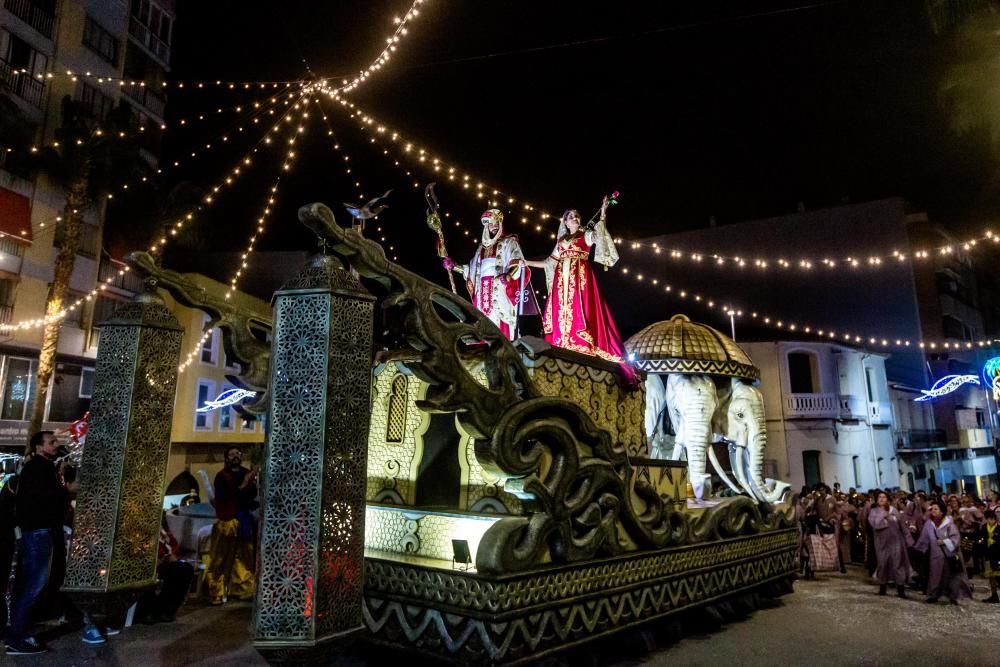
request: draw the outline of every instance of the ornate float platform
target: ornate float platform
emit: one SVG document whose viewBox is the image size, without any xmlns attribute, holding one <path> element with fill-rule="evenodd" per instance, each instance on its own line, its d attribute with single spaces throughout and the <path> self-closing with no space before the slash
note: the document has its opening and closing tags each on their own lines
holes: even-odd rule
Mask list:
<svg viewBox="0 0 1000 667">
<path fill-rule="evenodd" d="M 518 665 L 681 612 L 758 590 L 767 595 L 785 591 L 797 566 L 797 530 L 784 528 L 650 552 L 633 553 L 568 565 L 546 567 L 513 575 L 488 575 L 453 570 L 450 563 L 367 551 L 365 565 L 364 622 L 369 634 L 366 640 L 397 649 L 405 648 L 444 662 L 474 665 Z"/>
<path fill-rule="evenodd" d="M 157 268 L 149 256 L 133 256 L 132 263 L 154 284 L 206 312 L 223 328 L 228 350 L 241 364 L 239 384 L 259 394 L 243 411 L 268 413 L 258 580 L 252 631 L 255 647 L 270 660 L 293 663 L 323 661 L 352 638 L 455 664 L 517 665 L 676 614 L 735 598 L 786 593 L 797 565 L 797 537 L 791 514 L 749 494 L 690 504 L 687 463 L 651 458 L 645 422 L 646 391 L 617 365 L 552 347 L 534 338 L 513 343 L 466 300 L 388 261 L 379 245 L 337 225 L 329 208 L 314 204 L 300 210 L 300 219 L 320 237 L 322 250 L 276 296 L 271 347 L 252 342 L 248 318 L 219 300 L 191 289 L 183 276 Z M 125 577 L 137 585 L 145 582 L 146 567 Z M 143 520 L 144 535 L 156 535 L 157 523 Z M 84 456 L 96 463 L 103 449 L 90 447 Z M 89 562 L 74 550 L 74 568 Z M 98 369 L 111 349 L 101 344 Z M 153 449 L 157 463 L 166 452 Z"/>
</svg>

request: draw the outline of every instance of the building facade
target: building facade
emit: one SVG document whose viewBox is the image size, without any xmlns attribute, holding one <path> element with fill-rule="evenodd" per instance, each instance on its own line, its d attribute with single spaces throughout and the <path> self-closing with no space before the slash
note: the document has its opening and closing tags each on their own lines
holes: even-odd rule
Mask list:
<svg viewBox="0 0 1000 667">
<path fill-rule="evenodd" d="M 808 247 L 808 256 L 837 258 L 837 268 L 815 266 L 811 271 L 773 269 L 763 272 L 735 268 L 732 262 L 705 262 L 683 275 L 683 285 L 675 287 L 721 299 L 736 281 L 732 303 L 747 310 L 758 310 L 819 328 L 852 329 L 889 339 L 908 339 L 915 343 L 908 348 L 881 348 L 889 389 L 882 399 L 895 407 L 896 419 L 892 440 L 899 449 L 898 464 L 902 476 L 894 486 L 911 489 L 938 487 L 982 493 L 997 486 L 998 407 L 981 385 L 964 385 L 949 397 L 927 402 L 913 401 L 942 378 L 956 374 L 979 375 L 995 349 L 979 347 L 978 341 L 1000 338 L 1000 274 L 996 269 L 996 250 L 985 243 L 970 246 L 898 197 L 794 213 L 646 239 L 687 256 L 696 251 L 705 255 L 786 257 L 793 265 Z M 868 266 L 866 255 L 855 258 L 867 266 L 855 269 L 845 257 L 863 247 L 874 253 L 897 249 L 912 257 L 915 250 L 930 250 L 928 257 L 919 261 L 887 262 L 875 269 Z M 744 340 L 769 340 L 776 334 L 745 319 L 735 322 L 740 345 L 748 349 L 754 345 Z M 678 267 L 676 258 L 659 259 L 658 266 L 644 257 L 635 268 L 654 278 L 662 270 Z M 920 340 L 937 341 L 934 347 L 919 348 Z"/>
<path fill-rule="evenodd" d="M 842 489 L 896 488 L 901 485 L 895 450 L 893 412 L 885 370 L 885 356 L 841 345 L 808 341 L 741 342 L 740 344 L 761 371 L 760 388 L 764 396 L 768 435 L 764 475 L 785 481 L 796 489 L 821 482 L 832 486 L 838 482 Z"/>
<path fill-rule="evenodd" d="M 166 100 L 160 84 L 168 72 L 174 16 L 174 0 L 0 0 L 0 92 L 11 111 L 19 114 L 38 145 L 51 144 L 61 123 L 62 100 L 67 96 L 83 104 L 97 118 L 120 105 L 127 109 L 146 160 L 155 165 Z M 43 317 L 56 254 L 62 242 L 61 215 L 65 201 L 65 190 L 43 172 L 29 174 L 0 149 L 0 323 L 14 323 Z M 101 250 L 106 201 L 98 199 L 84 211 L 80 241 L 70 286 L 70 300 L 76 300 L 110 277 L 114 279 L 103 295 L 74 310 L 62 322 L 55 375 L 46 412 L 46 425 L 56 428 L 83 415 L 88 406 L 100 323 L 122 299 L 127 299 L 142 286 Z M 18 330 L 0 340 L 0 448 L 22 448 L 26 440 L 41 330 L 35 328 Z M 143 80 L 146 85 L 120 83 L 121 78 Z M 75 78 L 63 75 L 68 71 L 92 75 Z"/>
</svg>

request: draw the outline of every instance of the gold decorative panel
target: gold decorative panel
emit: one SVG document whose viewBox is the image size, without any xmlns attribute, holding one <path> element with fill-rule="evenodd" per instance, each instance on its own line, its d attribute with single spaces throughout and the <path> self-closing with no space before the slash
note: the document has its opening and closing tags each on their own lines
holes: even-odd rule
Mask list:
<svg viewBox="0 0 1000 667">
<path fill-rule="evenodd" d="M 567 399 L 578 405 L 590 414 L 596 425 L 605 430 L 611 435 L 612 441 L 624 447 L 630 456 L 645 456 L 648 450 L 644 421 L 645 409 L 645 392 L 643 388 L 633 389 L 623 385 L 617 373 L 607 369 L 595 359 L 592 365 L 562 358 L 563 352 L 553 349 L 539 353 L 529 366 L 529 373 L 542 395 Z"/>
<path fill-rule="evenodd" d="M 428 427 L 429 415 L 415 406 L 426 390 L 426 385 L 412 375 L 401 361 L 391 360 L 377 366 L 373 372 L 371 425 L 368 440 L 367 484 L 366 497 L 368 501 L 396 504 L 413 505 L 415 501 L 415 482 L 423 448 L 422 432 Z"/>
</svg>

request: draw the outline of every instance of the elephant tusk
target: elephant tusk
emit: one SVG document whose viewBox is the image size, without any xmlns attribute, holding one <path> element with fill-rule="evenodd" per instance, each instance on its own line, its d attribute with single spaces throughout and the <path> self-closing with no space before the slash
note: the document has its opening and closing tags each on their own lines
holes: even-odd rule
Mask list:
<svg viewBox="0 0 1000 667">
<path fill-rule="evenodd" d="M 723 470 L 719 462 L 711 444 L 707 447 L 709 459 L 715 469 L 726 484 L 736 493 L 742 493 L 742 490 L 734 484 Z"/>
</svg>

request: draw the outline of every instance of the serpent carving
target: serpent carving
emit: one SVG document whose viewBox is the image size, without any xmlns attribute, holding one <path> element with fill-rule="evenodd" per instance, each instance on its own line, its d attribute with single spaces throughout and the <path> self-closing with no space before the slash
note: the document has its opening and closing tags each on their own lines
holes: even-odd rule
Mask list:
<svg viewBox="0 0 1000 667">
<path fill-rule="evenodd" d="M 210 319 L 204 330 L 217 327 L 222 331 L 224 348 L 229 359 L 234 360 L 240 365 L 240 373 L 225 377 L 237 387 L 258 392 L 253 401 L 237 406 L 238 411 L 253 415 L 263 414 L 267 407 L 267 393 L 270 345 L 253 334 L 253 326 L 262 331 L 270 331 L 273 325 L 271 321 L 237 306 L 218 294 L 213 294 L 176 271 L 165 269 L 157 265 L 152 255 L 146 252 L 132 252 L 124 258 L 127 265 L 144 276 L 147 282 L 170 293 L 173 298 L 183 305 L 201 310 L 209 315 Z"/>
</svg>

